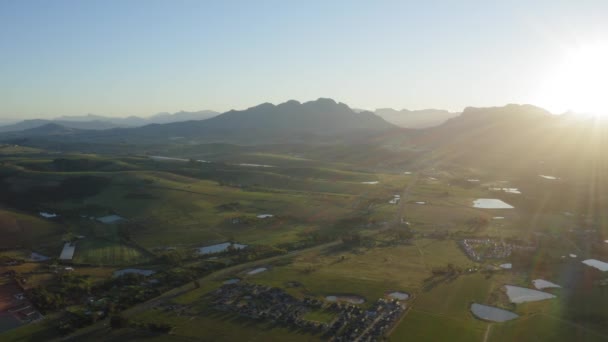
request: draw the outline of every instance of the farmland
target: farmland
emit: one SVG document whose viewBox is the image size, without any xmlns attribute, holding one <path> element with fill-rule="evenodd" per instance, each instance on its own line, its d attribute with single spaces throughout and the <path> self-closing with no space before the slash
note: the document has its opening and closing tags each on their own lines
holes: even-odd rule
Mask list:
<svg viewBox="0 0 608 342">
<path fill-rule="evenodd" d="M 506 180 L 457 168 L 425 169 L 412 174 L 390 169 L 373 171 L 353 165 L 273 153 L 251 153 L 217 157 L 212 163 L 193 162 L 195 154 L 185 154 L 183 160 L 153 160 L 145 156 L 109 156 L 77 154 L 56 158 L 37 150 L 35 155 L 13 154 L 3 165 L 5 184 L 12 196 L 2 199 L 7 205 L 0 215 L 12 243 L 19 241 L 19 249 L 5 249 L 0 254 L 10 264 L 2 269 L 16 272 L 32 288 L 75 286 L 92 289 L 104 298 L 122 298 L 107 285 L 124 280 L 111 277 L 114 269 L 130 267 L 155 271 L 148 282 L 127 279 L 134 305 L 175 287 L 186 286 L 178 295 L 162 300 L 158 305 L 127 312 L 128 326 L 111 331 L 113 337 L 147 338 L 164 340 L 201 336 L 220 341 L 230 341 L 246 335 L 251 340 L 325 340 L 321 333 L 217 311 L 211 307 L 208 296 L 228 279 L 278 289 L 298 299 L 312 298 L 328 306 L 307 312 L 303 319 L 329 325 L 338 317 L 329 307 L 326 297 L 363 298 L 362 308 L 368 308 L 391 292 L 400 291 L 411 295 L 403 304 L 407 311 L 390 329 L 389 339 L 439 340 L 451 336 L 464 340 L 508 340 L 522 337 L 516 333 L 538 323 L 548 332 L 560 322 L 575 328 L 562 336 L 600 338 L 606 334 L 602 325 L 582 320 L 590 314 L 603 320 L 603 312 L 589 312 L 587 303 L 607 300 L 602 291 L 585 291 L 574 281 L 578 276 L 596 283 L 602 281 L 601 273 L 585 269 L 582 264 L 561 257 L 569 254 L 608 253 L 606 246 L 589 243 L 599 233 L 570 230 L 582 221 L 583 214 L 552 197 L 543 197 L 542 207 L 535 202 L 543 193 L 555 191 L 537 175 L 522 175 Z M 564 286 L 550 302 L 510 304 L 504 290 L 505 283 L 529 288 L 534 277 L 554 280 Z M 462 250 L 462 239 L 485 239 L 501 244 L 533 246 L 503 258 L 475 261 Z M 517 313 L 520 317 L 508 323 L 489 323 L 476 319 L 468 309 L 473 302 L 498 307 Z M 65 240 L 76 245 L 74 258 L 68 262 L 32 263 L 28 257 L 33 251 L 56 259 Z M 197 255 L 196 249 L 229 241 L 250 246 L 245 249 L 228 251 L 215 255 Z M 481 209 L 471 206 L 476 198 L 498 198 L 513 205 L 515 209 Z M 54 336 L 53 325 L 46 322 L 9 331 L 14 340 L 30 329 Z M 62 314 L 73 322 L 76 316 L 101 304 L 73 302 L 73 310 Z M 497 181 L 507 187 L 518 186 L 522 194 L 491 191 Z M 98 221 L 99 216 L 117 215 L 125 219 L 109 224 Z M 91 340 L 106 338 L 95 328 L 85 336 Z M 39 211 L 56 213 L 58 218 L 40 218 Z M 198 276 L 200 288 L 191 289 L 188 283 Z M 513 263 L 512 271 L 496 267 L 503 262 Z M 569 285 L 558 281 L 564 273 L 569 274 Z M 470 177 L 483 178 L 478 183 L 467 182 Z M 171 328 L 170 338 L 161 331 Z M 429 332 L 428 325 L 442 327 Z"/>
</svg>

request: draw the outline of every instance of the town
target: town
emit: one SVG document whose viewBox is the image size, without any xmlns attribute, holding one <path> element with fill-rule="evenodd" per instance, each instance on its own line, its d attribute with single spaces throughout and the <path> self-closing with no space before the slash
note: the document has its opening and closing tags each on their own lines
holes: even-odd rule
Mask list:
<svg viewBox="0 0 608 342">
<path fill-rule="evenodd" d="M 218 310 L 233 312 L 239 315 L 255 319 L 263 319 L 302 329 L 314 333 L 322 332 L 325 336 L 330 337 L 335 341 L 378 341 L 396 323 L 405 311 L 406 305 L 395 299 L 379 299 L 367 309 L 348 303 L 327 303 L 318 299 L 307 297 L 300 299 L 295 298 L 279 288 L 275 288 L 243 282 L 231 284 L 226 284 L 211 293 L 213 307 Z M 320 310 L 330 312 L 336 317 L 330 322 L 319 322 L 303 318 L 307 312 Z"/>
</svg>

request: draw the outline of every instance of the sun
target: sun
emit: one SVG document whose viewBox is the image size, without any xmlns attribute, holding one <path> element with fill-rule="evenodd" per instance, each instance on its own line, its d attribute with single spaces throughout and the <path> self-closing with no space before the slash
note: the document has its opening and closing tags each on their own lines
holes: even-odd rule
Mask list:
<svg viewBox="0 0 608 342">
<path fill-rule="evenodd" d="M 555 111 L 565 111 L 569 110 L 574 112 L 608 117 L 608 42 L 581 45 L 568 49 L 556 66 L 542 84 L 538 104 Z"/>
</svg>

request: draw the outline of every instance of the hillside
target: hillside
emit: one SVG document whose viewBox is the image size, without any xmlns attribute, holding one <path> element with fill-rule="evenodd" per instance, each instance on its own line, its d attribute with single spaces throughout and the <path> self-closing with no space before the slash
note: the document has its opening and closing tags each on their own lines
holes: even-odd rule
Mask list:
<svg viewBox="0 0 608 342">
<path fill-rule="evenodd" d="M 480 108 L 467 107 L 460 116 L 451 119 L 439 126 L 417 132 L 412 135 L 411 144 L 428 151 L 427 160 L 432 162 L 453 163 L 474 167 L 498 169 L 511 169 L 537 167 L 539 171 L 549 169 L 578 174 L 588 168 L 590 163 L 606 166 L 605 157 L 601 152 L 606 144 L 607 125 L 593 120 L 568 116 L 553 115 L 543 109 L 529 105 L 509 105 L 502 107 Z"/>
</svg>

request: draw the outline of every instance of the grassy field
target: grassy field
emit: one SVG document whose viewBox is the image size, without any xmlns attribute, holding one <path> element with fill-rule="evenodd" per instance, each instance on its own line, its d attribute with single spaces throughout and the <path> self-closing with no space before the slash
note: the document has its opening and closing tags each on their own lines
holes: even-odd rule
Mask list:
<svg viewBox="0 0 608 342">
<path fill-rule="evenodd" d="M 604 341 L 608 340 L 608 336 L 589 330 L 582 326 L 556 317 L 539 314 L 524 319 L 506 323 L 493 325 L 490 331 L 488 341 L 507 341 Z"/>
<path fill-rule="evenodd" d="M 404 203 L 404 217 L 416 235 L 409 243 L 394 241 L 398 227 L 392 227 L 401 208 L 387 203 L 414 179 L 402 173 L 374 172 L 335 162 L 313 160 L 300 155 L 264 152 L 238 153 L 225 156 L 211 150 L 199 153 L 184 146 L 180 157 L 213 160 L 217 163 L 157 162 L 145 156 L 109 157 L 90 155 L 67 155 L 77 161 L 57 163 L 55 155 L 9 155 L 0 170 L 11 189 L 25 194 L 43 187 L 56 187 L 73 178 L 92 177 L 109 181 L 95 193 L 42 202 L 41 206 L 65 215 L 60 224 L 38 218 L 35 211 L 0 209 L 0 247 L 22 247 L 2 254 L 8 256 L 26 256 L 32 249 L 55 257 L 61 249 L 62 237 L 69 232 L 86 237 L 78 240 L 74 262 L 115 267 L 76 267 L 76 272 L 91 275 L 96 282 L 109 277 L 115 268 L 152 261 L 156 248 L 177 247 L 180 252 L 191 252 L 196 247 L 232 240 L 247 244 L 275 246 L 310 239 L 314 234 L 335 233 L 329 241 L 340 240 L 340 234 L 358 232 L 370 243 L 347 247 L 343 245 L 288 255 L 279 262 L 265 264 L 269 271 L 249 276 L 243 268 L 172 300 L 173 304 L 186 305 L 191 311 L 181 317 L 173 312 L 153 308 L 133 317 L 136 321 L 167 323 L 176 326 L 171 336 L 130 328 L 92 336 L 89 340 L 107 340 L 108 336 L 137 340 L 306 341 L 319 340 L 319 336 L 211 310 L 203 295 L 221 285 L 222 279 L 236 276 L 250 282 L 282 288 L 294 296 L 360 295 L 366 299 L 365 306 L 395 290 L 412 294 L 409 311 L 390 337 L 393 341 L 410 340 L 494 341 L 533 340 L 584 340 L 595 341 L 608 336 L 605 311 L 608 295 L 596 285 L 606 276 L 585 269 L 578 259 L 561 261 L 560 256 L 575 252 L 580 258 L 606 253 L 606 246 L 594 245 L 569 230 L 583 226 L 601 230 L 601 224 L 590 225 L 586 223 L 593 212 L 577 204 L 581 193 L 560 183 L 546 183 L 535 174 L 520 175 L 501 184 L 521 188 L 521 196 L 488 190 L 502 178 L 461 170 L 428 170 L 412 188 Z M 469 260 L 456 243 L 463 237 L 519 238 L 540 245 L 525 265 L 519 260 L 491 260 L 481 264 Z M 516 284 L 529 287 L 536 277 L 556 281 L 564 286 L 557 299 L 540 303 L 513 305 L 506 300 L 503 284 Z M 475 319 L 469 311 L 471 302 L 501 306 L 522 316 L 510 323 L 492 324 Z M 466 271 L 453 278 L 432 278 L 433 272 L 450 266 L 464 270 L 512 261 L 515 269 L 491 274 Z M 512 210 L 484 210 L 470 207 L 475 198 L 500 198 L 516 207 Z M 28 329 L 33 336 L 45 339 L 49 326 L 43 323 L 12 331 L 7 340 L 25 340 Z M 46 274 L 30 264 L 16 266 L 17 272 L 29 276 L 33 284 L 45 284 Z M 104 225 L 88 218 L 117 213 L 128 220 L 121 225 Z M 307 319 L 329 322 L 335 316 L 322 310 L 308 313 Z M 471 219 L 486 219 L 484 227 L 471 227 Z M 265 168 L 237 165 L 244 163 L 273 165 Z M 473 177 L 484 178 L 477 185 L 465 180 Z M 273 218 L 259 219 L 258 214 L 273 214 Z M 429 238 L 439 233 L 447 233 L 442 239 Z M 563 198 L 570 191 L 577 199 Z M 504 220 L 493 220 L 493 216 L 504 216 Z"/>
<path fill-rule="evenodd" d="M 254 320 L 214 311 L 209 311 L 204 309 L 196 312 L 196 316 L 185 319 L 174 314 L 167 314 L 160 312 L 151 311 L 136 318 L 148 322 L 168 323 L 176 326 L 172 334 L 182 337 L 192 338 L 212 341 L 232 341 L 244 339 L 251 341 L 316 341 L 320 340 L 318 336 L 279 326 L 267 322 Z"/>
<path fill-rule="evenodd" d="M 61 242 L 54 239 L 60 239 L 61 233 L 61 227 L 51 221 L 36 217 L 31 214 L 24 213 L 12 210 L 0 209 L 0 233 L 3 237 L 0 241 L 0 248 L 15 248 L 15 246 L 22 246 L 28 248 L 35 247 L 41 245 L 49 249 Z"/>
<path fill-rule="evenodd" d="M 462 342 L 475 341 L 482 341 L 484 332 L 482 323 L 474 324 L 465 324 L 462 320 L 420 311 L 412 310 L 397 328 L 390 337 L 389 341 L 404 341 L 408 340 L 415 341 L 443 341 L 445 340 Z"/>
<path fill-rule="evenodd" d="M 310 321 L 314 321 L 322 323 L 326 323 L 328 324 L 332 322 L 336 317 L 335 313 L 329 312 L 330 311 L 319 310 L 315 310 L 307 313 L 303 316 L 304 319 Z"/>
<path fill-rule="evenodd" d="M 76 250 L 73 261 L 75 263 L 98 265 L 130 265 L 148 262 L 150 258 L 148 254 L 136 248 L 117 242 L 98 239 L 84 239 L 76 242 Z"/>
<path fill-rule="evenodd" d="M 421 290 L 424 279 L 430 276 L 432 267 L 444 266 L 450 263 L 460 266 L 465 267 L 471 263 L 459 250 L 454 241 L 443 241 L 421 240 L 412 245 L 373 248 L 350 251 L 334 251 L 304 255 L 297 258 L 290 264 L 285 266 L 277 266 L 266 272 L 250 277 L 251 281 L 278 287 L 284 287 L 286 282 L 296 282 L 301 283 L 302 287 L 287 290 L 293 293 L 305 294 L 323 297 L 327 295 L 338 294 L 354 294 L 362 296 L 371 301 L 384 297 L 387 292 L 394 291 L 405 291 L 409 293 L 415 293 Z"/>
</svg>

